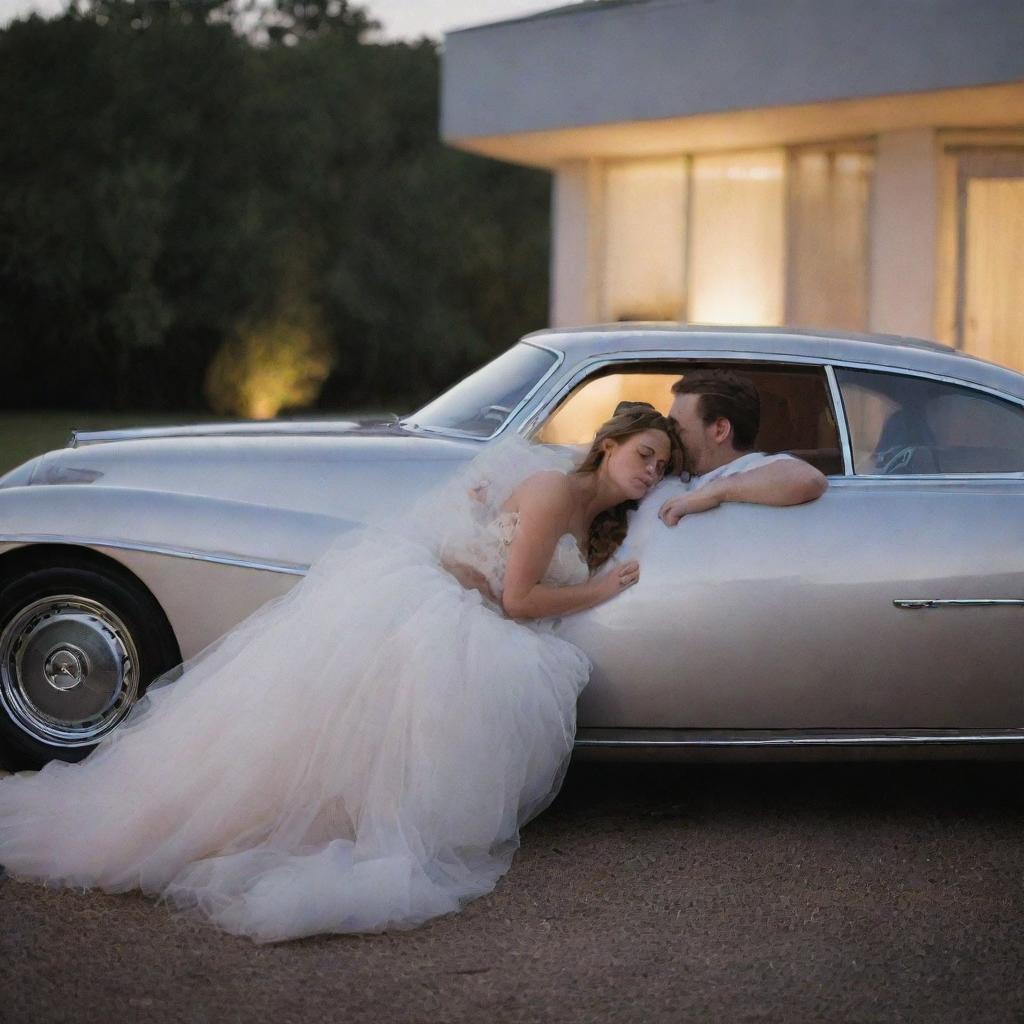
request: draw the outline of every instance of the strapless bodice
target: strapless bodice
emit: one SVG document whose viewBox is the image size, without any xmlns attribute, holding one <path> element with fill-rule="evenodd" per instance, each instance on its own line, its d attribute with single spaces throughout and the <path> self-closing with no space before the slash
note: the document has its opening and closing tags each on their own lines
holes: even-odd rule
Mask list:
<svg viewBox="0 0 1024 1024">
<path fill-rule="evenodd" d="M 585 582 L 589 576 L 589 568 L 576 539 L 572 534 L 566 533 L 559 538 L 549 565 L 541 582 L 553 586 L 564 586 Z M 492 587 L 497 583 L 496 591 L 500 591 L 503 586 L 508 551 L 519 521 L 519 512 L 504 511 L 491 521 L 489 528 L 498 541 L 497 559 Z"/>
</svg>

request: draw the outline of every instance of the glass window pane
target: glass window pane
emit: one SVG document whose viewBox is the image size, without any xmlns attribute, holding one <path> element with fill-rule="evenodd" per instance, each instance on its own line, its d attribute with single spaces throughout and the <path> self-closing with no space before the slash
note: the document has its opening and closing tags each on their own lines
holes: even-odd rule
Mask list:
<svg viewBox="0 0 1024 1024">
<path fill-rule="evenodd" d="M 408 417 L 405 422 L 416 426 L 458 430 L 484 437 L 490 436 L 502 425 L 516 407 L 555 363 L 556 357 L 552 352 L 520 343 L 454 386 L 417 412 Z"/>
<path fill-rule="evenodd" d="M 979 357 L 1024 371 L 1024 301 L 1024 178 L 974 178 L 967 182 L 965 235 L 966 251 L 963 338 L 965 350 Z"/>
<path fill-rule="evenodd" d="M 1024 472 L 1024 411 L 1022 407 L 972 389 L 925 379 L 877 372 L 835 368 L 850 430 L 855 472 L 862 475 L 958 474 Z"/>
<path fill-rule="evenodd" d="M 761 426 L 754 448 L 769 453 L 789 451 L 829 474 L 841 474 L 843 470 L 837 430 L 823 369 L 815 367 L 755 364 L 710 363 L 703 361 L 606 369 L 582 382 L 567 396 L 539 430 L 535 439 L 548 444 L 583 445 L 592 440 L 599 426 L 609 418 L 618 402 L 624 400 L 647 401 L 666 414 L 672 403 L 671 385 L 691 372 L 715 368 L 730 369 L 750 379 L 758 390 L 761 402 Z"/>
<path fill-rule="evenodd" d="M 760 427 L 755 443 L 756 450 L 767 453 L 788 452 L 808 461 L 822 472 L 831 475 L 843 474 L 843 463 L 837 428 L 824 371 L 817 367 L 772 366 L 745 368 L 740 372 L 751 379 L 759 393 L 761 410 Z"/>
<path fill-rule="evenodd" d="M 609 320 L 644 320 L 679 319 L 683 316 L 686 188 L 686 160 L 679 158 L 610 163 L 606 176 L 604 259 L 604 317 Z"/>
<path fill-rule="evenodd" d="M 690 292 L 688 319 L 693 322 L 750 325 L 780 325 L 783 317 L 785 158 L 781 150 L 754 153 L 700 156 L 693 159 Z"/>
<path fill-rule="evenodd" d="M 797 326 L 855 330 L 867 329 L 867 277 L 868 209 L 874 156 L 861 150 L 824 149 L 797 150 L 791 155 L 789 193 L 789 265 L 787 323 Z"/>
<path fill-rule="evenodd" d="M 591 442 L 599 426 L 611 417 L 617 403 L 624 400 L 647 401 L 666 414 L 672 402 L 671 385 L 680 377 L 679 373 L 622 372 L 610 373 L 588 379 L 574 389 L 545 423 L 537 435 L 535 440 L 550 444 L 583 444 Z"/>
</svg>

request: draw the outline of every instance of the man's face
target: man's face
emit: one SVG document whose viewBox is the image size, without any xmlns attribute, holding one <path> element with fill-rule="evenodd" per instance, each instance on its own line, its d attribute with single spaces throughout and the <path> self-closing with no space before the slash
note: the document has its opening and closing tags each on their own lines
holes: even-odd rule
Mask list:
<svg viewBox="0 0 1024 1024">
<path fill-rule="evenodd" d="M 700 475 L 714 468 L 714 454 L 718 447 L 711 437 L 714 425 L 706 426 L 699 414 L 700 395 L 680 394 L 675 396 L 669 414 L 677 425 L 683 448 L 685 467 L 691 474 Z"/>
</svg>

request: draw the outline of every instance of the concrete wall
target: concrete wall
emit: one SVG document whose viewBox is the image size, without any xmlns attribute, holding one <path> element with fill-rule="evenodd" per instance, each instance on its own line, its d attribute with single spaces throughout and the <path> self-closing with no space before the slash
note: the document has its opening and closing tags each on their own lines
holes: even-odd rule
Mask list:
<svg viewBox="0 0 1024 1024">
<path fill-rule="evenodd" d="M 551 298 L 550 321 L 552 326 L 570 326 L 595 322 L 599 319 L 604 211 L 603 166 L 595 161 L 576 161 L 562 166 L 556 171 L 552 194 Z"/>
<path fill-rule="evenodd" d="M 574 10 L 454 32 L 445 39 L 442 91 L 442 136 L 451 139 L 673 117 L 1013 81 L 1024 78 L 1024 2 L 1020 0 L 651 0 L 592 9 Z"/>
</svg>

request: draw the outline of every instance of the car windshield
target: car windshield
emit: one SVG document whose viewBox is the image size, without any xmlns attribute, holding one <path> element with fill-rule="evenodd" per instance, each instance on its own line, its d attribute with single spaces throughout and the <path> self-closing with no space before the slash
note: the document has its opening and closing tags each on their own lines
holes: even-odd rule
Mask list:
<svg viewBox="0 0 1024 1024">
<path fill-rule="evenodd" d="M 501 427 L 520 403 L 553 367 L 557 360 L 555 353 L 529 345 L 520 343 L 454 386 L 424 407 L 404 420 L 404 425 L 426 429 L 452 430 L 480 437 L 490 437 Z"/>
</svg>

